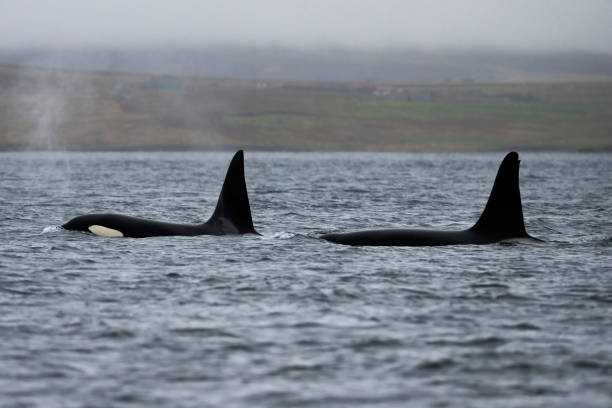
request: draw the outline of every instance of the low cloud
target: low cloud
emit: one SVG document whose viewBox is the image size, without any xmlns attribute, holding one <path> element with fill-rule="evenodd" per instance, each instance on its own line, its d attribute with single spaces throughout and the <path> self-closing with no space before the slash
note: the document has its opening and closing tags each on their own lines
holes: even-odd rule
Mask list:
<svg viewBox="0 0 612 408">
<path fill-rule="evenodd" d="M 315 0 L 244 0 L 237 2 L 209 0 L 181 0 L 154 2 L 143 0 L 88 2 L 77 0 L 59 0 L 48 2 L 33 0 L 5 0 L 0 3 L 0 49 L 11 49 L 29 47 L 66 48 L 81 47 L 110 47 L 119 48 L 181 45 L 186 46 L 215 46 L 224 44 L 254 46 L 277 46 L 298 48 L 341 47 L 364 49 L 387 49 L 397 47 L 419 47 L 427 49 L 449 49 L 493 48 L 514 50 L 553 51 L 575 50 L 612 53 L 612 2 L 607 0 L 576 1 L 572 0 L 462 0 L 414 1 L 392 0 L 367 1 Z"/>
</svg>

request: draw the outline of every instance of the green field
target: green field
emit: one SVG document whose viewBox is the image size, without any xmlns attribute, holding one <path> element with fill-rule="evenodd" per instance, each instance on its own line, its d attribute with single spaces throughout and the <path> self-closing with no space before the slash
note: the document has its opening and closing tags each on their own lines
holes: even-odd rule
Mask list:
<svg viewBox="0 0 612 408">
<path fill-rule="evenodd" d="M 533 150 L 612 151 L 612 82 L 484 84 L 469 82 L 419 83 L 343 83 L 268 81 L 176 77 L 152 75 L 29 69 L 0 65 L 0 150 L 29 149 L 65 149 L 69 150 L 231 148 L 307 150 L 436 151 Z"/>
</svg>

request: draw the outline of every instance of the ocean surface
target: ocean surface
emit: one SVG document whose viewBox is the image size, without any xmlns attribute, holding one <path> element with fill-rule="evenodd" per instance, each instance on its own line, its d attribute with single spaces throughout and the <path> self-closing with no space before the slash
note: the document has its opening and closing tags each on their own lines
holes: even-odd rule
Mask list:
<svg viewBox="0 0 612 408">
<path fill-rule="evenodd" d="M 245 168 L 254 224 L 262 236 L 105 238 L 57 227 L 73 217 L 92 212 L 111 212 L 180 223 L 203 222 L 212 214 L 232 152 L 0 153 L 0 407 L 549 407 L 612 407 L 612 154 L 521 153 L 520 181 L 527 232 L 547 242 L 418 248 L 340 246 L 316 238 L 323 233 L 385 227 L 456 229 L 468 228 L 482 212 L 504 153 L 466 154 L 274 153 L 245 151 Z"/>
</svg>

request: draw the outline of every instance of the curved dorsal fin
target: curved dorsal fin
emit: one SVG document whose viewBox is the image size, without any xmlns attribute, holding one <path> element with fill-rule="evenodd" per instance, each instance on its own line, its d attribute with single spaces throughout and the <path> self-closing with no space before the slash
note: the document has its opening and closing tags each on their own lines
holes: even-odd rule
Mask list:
<svg viewBox="0 0 612 408">
<path fill-rule="evenodd" d="M 229 166 L 215 210 L 207 224 L 214 224 L 224 218 L 236 227 L 238 233 L 256 233 L 253 225 L 244 174 L 244 160 L 243 151 L 239 150 L 234 156 Z"/>
<path fill-rule="evenodd" d="M 489 198 L 484 210 L 476 224 L 469 230 L 506 237 L 521 237 L 528 236 L 525 229 L 522 208 L 519 186 L 519 166 L 520 162 L 518 153 L 514 152 L 510 152 L 505 157 L 500 166 Z"/>
</svg>

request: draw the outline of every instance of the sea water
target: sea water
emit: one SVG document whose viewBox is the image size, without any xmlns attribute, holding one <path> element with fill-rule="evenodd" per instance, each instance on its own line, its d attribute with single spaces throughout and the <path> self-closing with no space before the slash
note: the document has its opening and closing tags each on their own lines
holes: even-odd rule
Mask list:
<svg viewBox="0 0 612 408">
<path fill-rule="evenodd" d="M 203 222 L 212 214 L 232 152 L 30 153 L 0 153 L 0 407 L 263 407 L 454 406 L 491 407 L 557 406 L 612 407 L 612 158 L 611 154 L 521 153 L 520 185 L 527 231 L 546 242 L 417 248 L 340 246 L 318 239 L 319 234 L 377 228 L 467 229 L 482 212 L 503 154 L 275 153 L 245 152 L 245 170 L 254 224 L 262 236 L 107 238 L 62 229 L 58 226 L 79 214 L 109 212 L 180 223 Z"/>
</svg>

